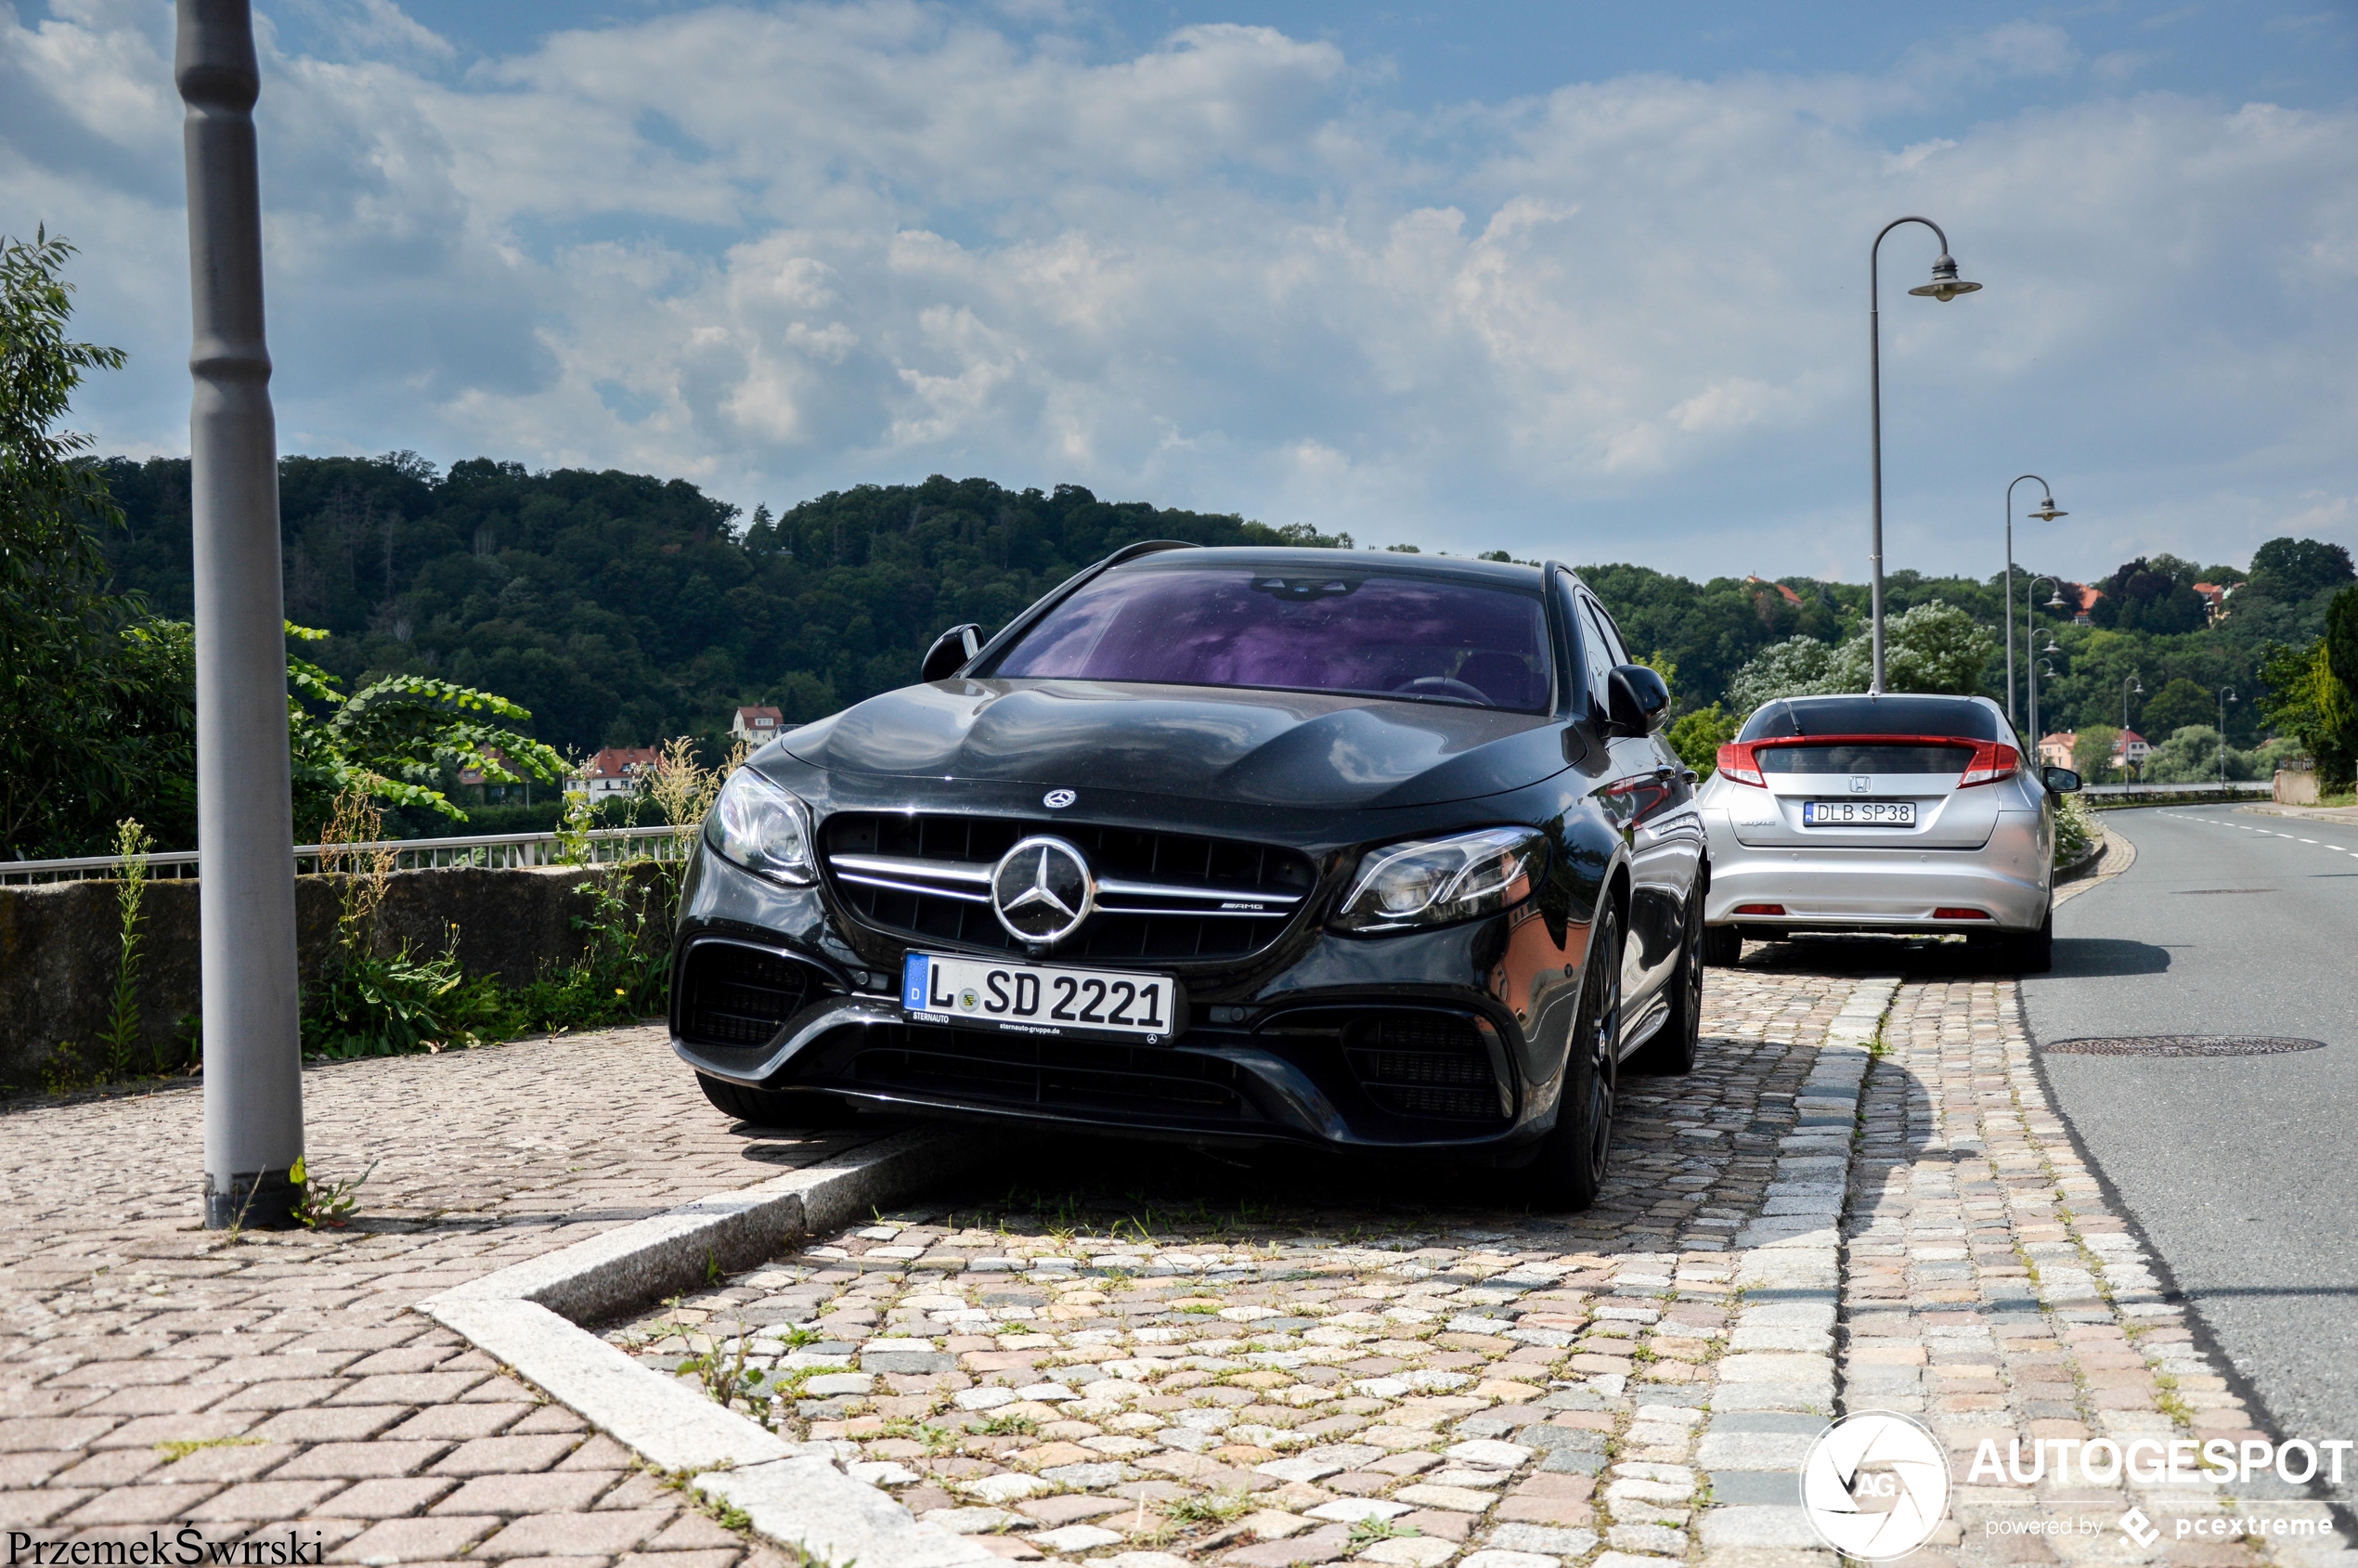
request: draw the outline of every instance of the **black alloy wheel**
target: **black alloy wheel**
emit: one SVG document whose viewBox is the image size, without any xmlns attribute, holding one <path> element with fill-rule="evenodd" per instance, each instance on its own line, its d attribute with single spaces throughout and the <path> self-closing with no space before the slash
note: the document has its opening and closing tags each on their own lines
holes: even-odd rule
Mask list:
<svg viewBox="0 0 2358 1568">
<path fill-rule="evenodd" d="M 1703 921 L 1702 889 L 1699 885 L 1689 899 L 1689 912 L 1677 971 L 1670 982 L 1670 1011 L 1660 1029 L 1627 1063 L 1628 1071 L 1649 1075 L 1674 1076 L 1690 1073 L 1697 1063 L 1704 970 L 1704 943 L 1707 932 Z"/>
<path fill-rule="evenodd" d="M 1621 1032 L 1623 941 L 1617 914 L 1608 904 L 1601 906 L 1594 923 L 1556 1124 L 1532 1164 L 1517 1173 L 1520 1192 L 1537 1209 L 1584 1211 L 1594 1203 L 1604 1183 L 1617 1087 Z"/>
<path fill-rule="evenodd" d="M 809 1091 L 770 1091 L 743 1086 L 699 1072 L 696 1081 L 712 1106 L 732 1119 L 762 1128 L 797 1129 L 842 1127 L 855 1124 L 858 1113 L 839 1096 Z"/>
</svg>

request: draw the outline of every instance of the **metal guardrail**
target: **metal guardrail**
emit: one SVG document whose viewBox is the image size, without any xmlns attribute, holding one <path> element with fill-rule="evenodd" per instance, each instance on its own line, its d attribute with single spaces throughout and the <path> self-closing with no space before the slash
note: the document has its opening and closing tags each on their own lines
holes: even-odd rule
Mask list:
<svg viewBox="0 0 2358 1568">
<path fill-rule="evenodd" d="M 2108 784 L 2085 784 L 2082 792 L 2092 797 L 2113 797 L 2144 795 L 2218 795 L 2230 797 L 2246 793 L 2262 798 L 2269 797 L 2273 787 L 2270 781 L 2210 781 L 2179 783 L 2130 783 Z"/>
<path fill-rule="evenodd" d="M 323 859 L 341 861 L 389 852 L 395 871 L 457 868 L 515 869 L 565 864 L 555 832 L 385 841 L 349 845 L 295 847 L 292 851 L 297 875 L 318 873 Z M 590 862 L 600 862 L 627 859 L 684 859 L 695 829 L 663 826 L 592 829 L 586 834 Z M 0 861 L 0 886 L 29 886 L 119 876 L 123 861 L 118 856 L 97 856 L 28 862 Z M 200 851 L 153 852 L 148 857 L 149 875 L 168 880 L 199 875 Z"/>
</svg>

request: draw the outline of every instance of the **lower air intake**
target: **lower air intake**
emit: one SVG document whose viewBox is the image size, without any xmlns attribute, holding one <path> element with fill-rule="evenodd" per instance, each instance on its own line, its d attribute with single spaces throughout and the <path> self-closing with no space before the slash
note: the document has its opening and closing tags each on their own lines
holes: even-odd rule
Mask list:
<svg viewBox="0 0 2358 1568">
<path fill-rule="evenodd" d="M 762 950 L 723 941 L 706 941 L 691 949 L 680 976 L 681 1039 L 694 1044 L 744 1047 L 767 1043 L 791 1016 L 801 1008 L 811 989 L 813 975 L 806 965 Z"/>
</svg>

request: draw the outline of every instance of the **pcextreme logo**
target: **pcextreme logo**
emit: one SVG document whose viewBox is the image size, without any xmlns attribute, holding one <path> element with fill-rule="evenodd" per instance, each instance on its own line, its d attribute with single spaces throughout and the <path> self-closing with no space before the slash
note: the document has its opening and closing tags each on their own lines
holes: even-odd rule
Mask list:
<svg viewBox="0 0 2358 1568">
<path fill-rule="evenodd" d="M 1926 1541 L 1946 1517 L 1951 1480 L 1944 1448 L 1923 1425 L 1900 1414 L 1872 1410 L 1855 1413 L 1829 1426 L 1814 1443 L 1804 1464 L 1801 1489 L 1803 1506 L 1817 1534 L 1830 1547 L 1847 1557 L 1865 1562 L 1885 1562 L 1907 1555 Z"/>
</svg>

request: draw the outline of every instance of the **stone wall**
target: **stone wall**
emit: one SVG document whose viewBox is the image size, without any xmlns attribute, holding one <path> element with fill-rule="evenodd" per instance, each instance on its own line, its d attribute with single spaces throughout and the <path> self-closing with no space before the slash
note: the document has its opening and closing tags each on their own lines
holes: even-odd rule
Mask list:
<svg viewBox="0 0 2358 1568">
<path fill-rule="evenodd" d="M 101 1048 L 94 1043 L 110 1018 L 120 948 L 119 882 L 88 881 L 41 887 L 0 888 L 0 1094 L 35 1091 L 60 1043 L 75 1042 L 86 1062 Z M 462 868 L 396 873 L 391 877 L 376 931 L 380 950 L 438 953 L 451 940 L 468 975 L 490 974 L 513 986 L 571 965 L 583 952 L 584 934 L 571 923 L 590 910 L 580 889 L 596 873 L 579 868 L 495 870 Z M 200 1009 L 198 880 L 151 880 L 144 896 L 138 988 L 147 1048 L 165 1060 L 176 1056 L 183 1017 Z M 297 878 L 298 948 L 303 979 L 313 982 L 335 946 L 342 877 L 307 875 Z M 660 875 L 651 864 L 632 870 L 642 882 Z"/>
</svg>

